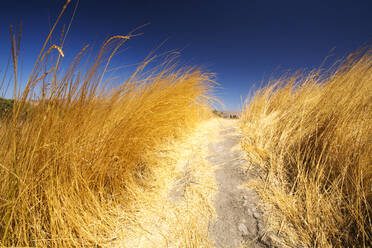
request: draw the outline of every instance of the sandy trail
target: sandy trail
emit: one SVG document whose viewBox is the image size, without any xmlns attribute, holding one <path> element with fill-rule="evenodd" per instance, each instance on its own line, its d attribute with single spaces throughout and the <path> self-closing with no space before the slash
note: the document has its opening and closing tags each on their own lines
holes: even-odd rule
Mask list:
<svg viewBox="0 0 372 248">
<path fill-rule="evenodd" d="M 244 154 L 240 147 L 240 136 L 237 129 L 237 121 L 231 120 L 220 120 L 217 127 L 218 133 L 218 139 L 209 143 L 209 154 L 208 161 L 216 167 L 215 175 L 218 188 L 214 201 L 214 205 L 217 216 L 210 226 L 209 232 L 214 242 L 215 247 L 264 247 L 268 246 L 259 238 L 263 233 L 263 224 L 261 214 L 256 205 L 258 198 L 255 192 L 247 190 L 241 187 L 252 175 L 247 174 L 241 167 L 247 162 L 244 159 Z"/>
</svg>

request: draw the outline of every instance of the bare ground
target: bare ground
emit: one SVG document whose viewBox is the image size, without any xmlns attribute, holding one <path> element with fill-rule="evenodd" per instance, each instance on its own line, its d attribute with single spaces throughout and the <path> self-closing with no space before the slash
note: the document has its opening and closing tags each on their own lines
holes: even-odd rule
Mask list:
<svg viewBox="0 0 372 248">
<path fill-rule="evenodd" d="M 214 204 L 217 216 L 210 226 L 209 232 L 214 242 L 215 247 L 269 247 L 270 243 L 264 237 L 264 227 L 261 213 L 257 207 L 258 197 L 256 193 L 241 187 L 254 174 L 249 174 L 241 168 L 245 163 L 244 154 L 240 147 L 240 136 L 237 130 L 237 121 L 229 120 L 222 120 L 219 125 L 219 137 L 218 141 L 209 143 L 209 155 L 208 159 L 210 163 L 216 166 L 216 178 L 218 189 L 215 199 Z"/>
</svg>

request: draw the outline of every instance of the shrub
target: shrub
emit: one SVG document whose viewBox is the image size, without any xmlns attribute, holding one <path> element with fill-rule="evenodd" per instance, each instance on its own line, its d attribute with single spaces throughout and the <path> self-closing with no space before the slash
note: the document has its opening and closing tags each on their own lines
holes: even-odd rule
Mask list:
<svg viewBox="0 0 372 248">
<path fill-rule="evenodd" d="M 0 118 L 4 118 L 8 116 L 12 113 L 13 109 L 14 101 L 15 100 L 9 99 L 0 98 Z"/>
</svg>

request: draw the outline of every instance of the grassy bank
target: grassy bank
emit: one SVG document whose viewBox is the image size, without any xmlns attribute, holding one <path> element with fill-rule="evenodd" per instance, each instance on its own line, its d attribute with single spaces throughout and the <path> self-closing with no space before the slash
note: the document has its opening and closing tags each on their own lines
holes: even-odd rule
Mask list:
<svg viewBox="0 0 372 248">
<path fill-rule="evenodd" d="M 372 86 L 372 50 L 366 50 L 352 54 L 339 64 L 326 71 L 322 70 L 282 77 L 257 92 L 253 99 L 245 106 L 241 121 L 241 127 L 244 137 L 241 144 L 247 153 L 251 162 L 261 168 L 264 184 L 255 181 L 248 184 L 258 189 L 263 200 L 270 230 L 279 233 L 280 239 L 276 240 L 281 246 L 298 247 L 369 247 L 372 241 L 372 209 Z"/>
<path fill-rule="evenodd" d="M 154 169 L 163 166 L 169 166 L 166 152 L 159 161 L 159 147 L 191 130 L 196 125 L 210 115 L 209 104 L 209 93 L 212 87 L 210 76 L 196 69 L 177 69 L 168 62 L 160 64 L 156 70 L 146 71 L 145 67 L 151 62 L 151 58 L 140 64 L 133 74 L 120 84 L 112 84 L 104 76 L 113 55 L 131 36 L 114 36 L 107 40 L 94 58 L 83 60 L 86 48 L 82 49 L 69 66 L 62 69 L 61 60 L 64 55 L 62 45 L 49 45 L 54 26 L 44 45 L 26 85 L 21 87 L 16 75 L 14 81 L 14 101 L 11 108 L 5 107 L 11 113 L 3 117 L 0 129 L 0 219 L 0 246 L 28 246 L 57 247 L 108 245 L 120 223 L 122 227 L 135 224 L 134 216 L 142 199 L 147 196 L 146 192 L 154 192 L 158 186 Z M 19 42 L 12 36 L 12 54 L 14 73 L 18 76 Z M 31 105 L 33 114 L 25 114 Z M 151 203 L 151 199 L 142 202 Z"/>
</svg>

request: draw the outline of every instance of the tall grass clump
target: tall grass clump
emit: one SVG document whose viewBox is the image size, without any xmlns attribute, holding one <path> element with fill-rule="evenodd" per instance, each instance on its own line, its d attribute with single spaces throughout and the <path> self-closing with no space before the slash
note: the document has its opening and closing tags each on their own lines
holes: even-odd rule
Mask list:
<svg viewBox="0 0 372 248">
<path fill-rule="evenodd" d="M 51 33 L 47 39 L 26 84 L 22 86 L 17 80 L 19 53 L 19 39 L 12 35 L 12 53 L 14 72 L 14 101 L 11 114 L 0 120 L 0 246 L 64 247 L 77 246 L 109 246 L 118 228 L 117 222 L 123 222 L 123 227 L 129 223 L 133 224 L 132 214 L 139 210 L 132 207 L 148 191 L 154 190 L 156 186 L 156 176 L 152 173 L 155 166 L 165 166 L 152 161 L 158 147 L 190 130 L 204 118 L 204 113 L 209 103 L 209 92 L 212 87 L 209 74 L 203 73 L 197 69 L 176 69 L 168 61 L 149 71 L 145 69 L 151 58 L 140 64 L 135 72 L 120 84 L 111 84 L 105 75 L 111 58 L 123 43 L 132 36 L 114 36 L 108 39 L 94 58 L 84 60 L 85 48 L 78 54 L 68 67 L 61 66 L 63 54 L 62 44 L 56 45 L 50 44 Z"/>
<path fill-rule="evenodd" d="M 241 129 L 243 134 L 242 145 L 252 163 L 261 168 L 263 183 L 253 182 L 249 185 L 257 188 L 262 198 L 267 215 L 267 221 L 270 231 L 277 233 L 275 240 L 282 247 L 370 247 L 372 242 L 372 212 L 371 208 L 372 198 L 372 49 L 366 49 L 352 54 L 342 61 L 328 70 L 319 70 L 308 73 L 299 73 L 283 77 L 259 90 L 250 102 L 245 105 L 241 121 Z"/>
</svg>

